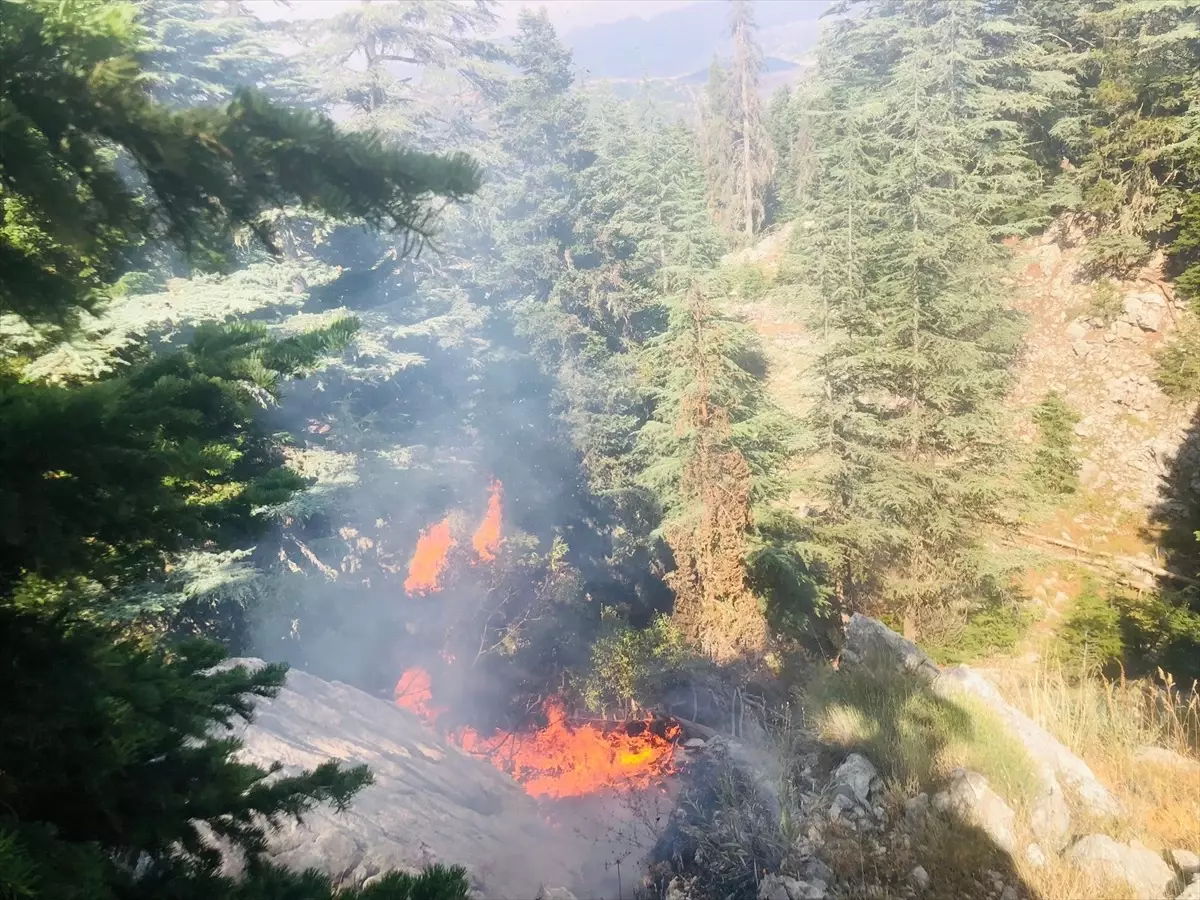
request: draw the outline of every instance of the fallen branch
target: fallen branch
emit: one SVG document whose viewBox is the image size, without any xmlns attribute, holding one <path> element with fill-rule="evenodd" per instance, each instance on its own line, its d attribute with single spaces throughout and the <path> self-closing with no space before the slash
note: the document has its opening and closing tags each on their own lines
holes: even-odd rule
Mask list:
<svg viewBox="0 0 1200 900">
<path fill-rule="evenodd" d="M 1200 586 L 1200 581 L 1152 564 L 1130 557 L 1087 548 L 1068 540 L 1048 537 L 1028 531 L 1021 531 L 1022 535 L 1044 543 L 1070 550 L 1094 558 L 1111 560 L 1118 564 L 1139 570 L 1158 577 L 1173 580 L 1194 586 Z"/>
<path fill-rule="evenodd" d="M 661 713 L 671 717 L 680 725 L 685 735 L 689 737 L 699 737 L 707 741 L 720 736 L 720 733 L 714 729 L 669 713 Z"/>
</svg>

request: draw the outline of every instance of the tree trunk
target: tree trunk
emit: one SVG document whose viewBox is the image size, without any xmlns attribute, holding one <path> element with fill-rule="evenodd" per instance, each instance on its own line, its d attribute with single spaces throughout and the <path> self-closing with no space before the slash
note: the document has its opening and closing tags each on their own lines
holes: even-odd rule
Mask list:
<svg viewBox="0 0 1200 900">
<path fill-rule="evenodd" d="M 750 66 L 744 62 L 740 73 L 741 79 L 742 133 L 743 197 L 745 221 L 744 228 L 747 239 L 752 238 L 754 233 L 753 198 L 753 188 L 750 133 L 751 135 L 750 106 Z M 739 39 L 744 42 L 749 39 L 743 24 Z"/>
</svg>

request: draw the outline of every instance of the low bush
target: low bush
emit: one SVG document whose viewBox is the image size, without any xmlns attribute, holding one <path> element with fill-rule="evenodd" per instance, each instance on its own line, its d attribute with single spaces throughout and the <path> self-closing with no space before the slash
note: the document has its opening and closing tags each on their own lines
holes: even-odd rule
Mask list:
<svg viewBox="0 0 1200 900">
<path fill-rule="evenodd" d="M 1045 491 L 1055 494 L 1072 494 L 1078 489 L 1080 461 L 1075 448 L 1074 428 L 1080 420 L 1080 415 L 1057 392 L 1048 392 L 1034 411 L 1034 419 L 1040 431 L 1039 446 L 1035 449 L 1031 467 L 1031 478 L 1035 485 Z"/>
<path fill-rule="evenodd" d="M 1000 653 L 1011 650 L 1027 632 L 1033 621 L 1031 614 L 1016 603 L 1005 602 L 991 605 L 970 617 L 961 631 L 934 644 L 924 644 L 924 648 L 935 661 L 944 665 L 965 664 Z"/>
<path fill-rule="evenodd" d="M 1124 312 L 1124 303 L 1123 298 L 1114 281 L 1109 278 L 1103 278 L 1095 283 L 1094 290 L 1089 310 L 1092 316 L 1101 321 L 1107 326 L 1118 320 Z"/>
<path fill-rule="evenodd" d="M 600 714 L 616 709 L 631 715 L 661 697 L 674 682 L 683 678 L 689 657 L 681 634 L 666 616 L 657 614 L 645 628 L 635 628 L 612 607 L 602 609 L 600 632 L 592 647 L 589 669 L 578 684 L 578 690 L 589 709 Z"/>
</svg>

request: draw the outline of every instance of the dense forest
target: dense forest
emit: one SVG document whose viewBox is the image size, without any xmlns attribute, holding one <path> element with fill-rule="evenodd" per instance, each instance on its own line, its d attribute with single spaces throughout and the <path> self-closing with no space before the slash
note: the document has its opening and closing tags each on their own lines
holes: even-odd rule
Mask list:
<svg viewBox="0 0 1200 900">
<path fill-rule="evenodd" d="M 269 824 L 322 803 L 346 804 L 371 775 L 331 764 L 288 779 L 235 760 L 236 742 L 208 736 L 281 686 L 287 664 L 388 697 L 405 667 L 424 666 L 455 720 L 478 727 L 520 723 L 551 692 L 600 716 L 640 710 L 694 679 L 763 682 L 797 659 L 835 658 L 845 615 L 863 611 L 950 656 L 1010 650 L 1029 626 L 1029 549 L 1009 542 L 1082 487 L 1073 408 L 1052 390 L 1038 400 L 1036 441 L 1020 442 L 1010 397 L 1029 324 L 1010 301 L 1015 247 L 1057 228 L 1078 240 L 1089 280 L 1110 285 L 1157 264 L 1178 299 L 1200 305 L 1200 3 L 1195 0 L 838 0 L 825 13 L 819 45 L 797 83 L 765 98 L 753 2 L 730 2 L 730 57 L 716 59 L 687 116 L 583 82 L 545 12 L 525 11 L 507 35 L 490 0 L 363 0 L 325 19 L 262 20 L 235 0 L 4 0 L 0 5 L 0 512 L 0 636 L 5 658 L 0 719 L 0 897 L 333 897 L 330 879 L 258 861 Z M 1096 667 L 1200 677 L 1200 496 L 1191 455 L 1178 453 L 1153 524 L 1167 575 L 1150 591 L 1108 586 L 1069 619 L 1064 653 L 1085 647 Z M 778 402 L 760 336 L 736 307 L 766 296 L 800 316 L 816 348 L 800 414 Z M 1160 390 L 1183 404 L 1200 398 L 1200 309 L 1180 308 L 1177 332 L 1156 352 Z M 436 867 L 419 876 L 391 874 L 362 897 L 466 897 L 461 871 Z M 209 832 L 245 848 L 252 862 L 240 882 L 223 877 Z M 208 671 L 228 654 L 278 662 L 261 671 Z M 752 259 L 764 238 L 780 248 L 769 279 Z"/>
</svg>

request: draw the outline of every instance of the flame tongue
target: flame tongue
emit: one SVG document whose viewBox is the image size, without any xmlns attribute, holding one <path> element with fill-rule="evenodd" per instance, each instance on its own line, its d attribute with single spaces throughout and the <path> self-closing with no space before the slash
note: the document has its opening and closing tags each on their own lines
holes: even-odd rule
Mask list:
<svg viewBox="0 0 1200 900">
<path fill-rule="evenodd" d="M 426 721 L 432 723 L 445 710 L 433 706 L 432 701 L 431 679 L 428 672 L 420 668 L 413 668 L 405 671 L 397 683 L 394 694 L 396 704 L 415 713 Z"/>
<path fill-rule="evenodd" d="M 492 562 L 501 543 L 502 511 L 501 495 L 502 491 L 502 483 L 498 480 L 493 480 L 490 486 L 490 495 L 486 515 L 473 536 L 473 545 L 480 562 Z"/>
<path fill-rule="evenodd" d="M 625 790 L 649 786 L 654 780 L 670 771 L 674 753 L 673 741 L 646 730 L 636 737 L 621 729 L 606 732 L 594 725 L 573 726 L 569 724 L 561 700 L 552 697 L 544 706 L 549 724 L 541 730 L 515 735 L 499 734 L 485 739 L 469 729 L 460 736 L 462 749 L 476 755 L 484 755 L 497 767 L 508 771 L 532 796 L 556 798 L 578 797 L 608 789 Z"/>
<path fill-rule="evenodd" d="M 405 589 L 409 594 L 436 591 L 440 588 L 439 579 L 446 565 L 448 552 L 455 544 L 450 527 L 449 519 L 447 518 L 420 534 L 415 551 L 409 566 L 409 572 L 404 584 Z"/>
<path fill-rule="evenodd" d="M 647 787 L 672 770 L 677 726 L 672 726 L 666 737 L 655 734 L 648 727 L 634 736 L 620 728 L 607 732 L 595 725 L 571 726 L 561 699 L 551 697 L 544 707 L 548 723 L 543 729 L 519 734 L 498 733 L 486 737 L 471 729 L 447 736 L 464 751 L 487 760 L 497 768 L 510 773 L 531 796 L 554 798 L 580 797 L 606 790 L 625 791 Z M 397 686 L 397 702 L 432 722 L 440 711 L 431 709 L 431 696 L 423 695 L 412 686 L 429 687 L 429 675 L 421 669 L 410 669 L 404 673 Z M 402 697 L 401 685 L 409 688 Z"/>
</svg>

